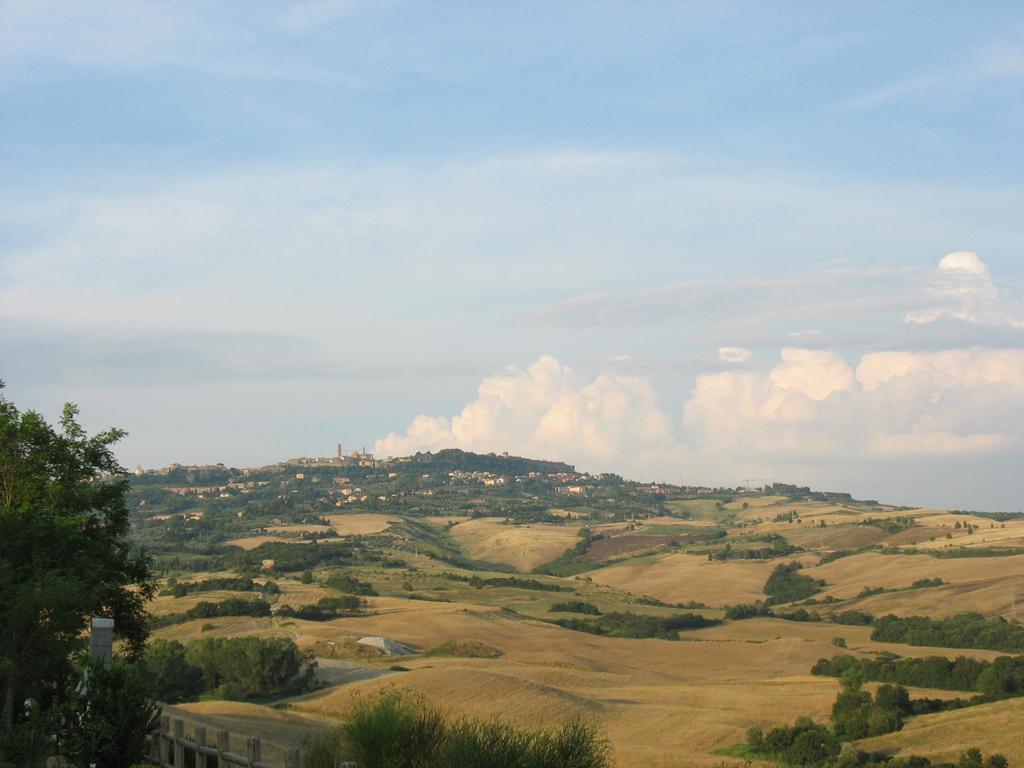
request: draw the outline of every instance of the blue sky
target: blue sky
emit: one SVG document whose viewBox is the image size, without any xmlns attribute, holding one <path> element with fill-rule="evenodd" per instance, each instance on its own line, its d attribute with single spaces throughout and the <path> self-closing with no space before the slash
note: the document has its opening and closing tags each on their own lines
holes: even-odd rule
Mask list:
<svg viewBox="0 0 1024 768">
<path fill-rule="evenodd" d="M 14 402 L 53 415 L 63 400 L 79 401 L 87 425 L 127 427 L 126 464 L 219 461 L 242 465 L 330 451 L 337 441 L 387 452 L 455 445 L 477 450 L 510 449 L 661 480 L 732 483 L 754 476 L 840 488 L 895 501 L 975 508 L 1020 508 L 1010 469 L 1024 460 L 1024 186 L 1024 12 L 1017 3 L 436 3 L 376 2 L 234 3 L 0 2 L 0 373 Z"/>
</svg>

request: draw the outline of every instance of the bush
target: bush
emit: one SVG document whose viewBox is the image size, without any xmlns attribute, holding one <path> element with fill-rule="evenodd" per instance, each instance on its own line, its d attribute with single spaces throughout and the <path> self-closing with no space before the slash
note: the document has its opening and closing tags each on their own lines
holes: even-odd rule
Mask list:
<svg viewBox="0 0 1024 768">
<path fill-rule="evenodd" d="M 294 618 L 311 621 L 327 621 L 340 617 L 360 614 L 367 608 L 365 599 L 351 595 L 341 597 L 328 597 L 322 598 L 315 604 L 306 605 L 295 608 L 285 606 L 279 609 L 275 615 L 279 617 Z"/>
<path fill-rule="evenodd" d="M 436 755 L 443 743 L 445 736 L 445 723 L 441 713 L 421 700 L 392 688 L 380 692 L 374 697 L 357 701 L 346 722 L 339 730 L 348 751 L 347 757 L 363 768 L 404 768 L 425 763 L 428 755 Z"/>
<path fill-rule="evenodd" d="M 906 643 L 911 645 L 956 648 L 974 648 L 1013 652 L 1024 652 L 1024 626 L 1012 623 L 1001 617 L 987 618 L 977 613 L 966 613 L 944 619 L 934 619 L 918 616 L 901 618 L 890 614 L 875 621 L 871 639 L 884 642 Z"/>
<path fill-rule="evenodd" d="M 203 671 L 187 662 L 185 646 L 178 641 L 159 639 L 150 643 L 145 650 L 140 669 L 140 673 L 155 697 L 162 702 L 170 704 L 194 700 L 204 691 Z"/>
<path fill-rule="evenodd" d="M 375 596 L 378 594 L 369 583 L 361 581 L 353 576 L 343 573 L 338 573 L 329 577 L 325 583 L 329 587 L 350 595 Z"/>
<path fill-rule="evenodd" d="M 69 710 L 65 720 L 66 731 L 62 740 L 62 750 L 64 755 L 81 765 L 97 764 L 107 768 L 128 768 L 145 756 L 145 741 L 158 724 L 160 711 L 144 680 L 134 666 L 118 658 L 108 669 L 96 661 L 90 662 L 83 672 L 83 683 L 70 693 Z"/>
<path fill-rule="evenodd" d="M 991 661 L 971 659 L 961 656 L 953 660 L 938 656 L 898 659 L 890 655 L 872 659 L 861 659 L 842 655 L 827 659 L 820 659 L 811 670 L 811 674 L 840 677 L 853 673 L 866 680 L 896 683 L 903 685 L 954 691 L 975 691 L 992 699 L 1024 695 L 1024 656 L 1003 656 Z"/>
<path fill-rule="evenodd" d="M 202 670 L 205 690 L 215 690 L 221 697 L 234 699 L 277 696 L 301 693 L 312 687 L 314 662 L 299 651 L 294 641 L 288 638 L 235 637 L 231 638 L 205 638 L 191 642 L 185 649 L 188 663 Z"/>
<path fill-rule="evenodd" d="M 720 624 L 722 620 L 706 618 L 698 614 L 689 613 L 663 617 L 640 615 L 629 612 L 604 614 L 596 620 L 572 619 L 557 619 L 554 623 L 573 630 L 612 637 L 629 638 L 655 638 L 671 640 L 678 640 L 678 630 L 689 629 L 697 629 Z"/>
<path fill-rule="evenodd" d="M 575 600 L 573 601 L 553 603 L 548 611 L 553 612 L 566 612 L 591 615 L 601 615 L 601 612 L 596 605 L 583 601 Z"/>
<path fill-rule="evenodd" d="M 354 761 L 362 768 L 605 768 L 609 767 L 608 745 L 593 725 L 573 720 L 555 729 L 535 731 L 517 729 L 505 723 L 465 718 L 450 722 L 422 699 L 396 689 L 389 689 L 356 703 L 347 722 L 335 731 L 317 735 L 307 740 L 303 754 L 303 768 L 332 768 L 342 761 Z"/>
<path fill-rule="evenodd" d="M 269 603 L 260 599 L 229 598 L 219 602 L 201 602 L 185 612 L 155 617 L 150 620 L 149 626 L 154 629 L 174 625 L 201 618 L 211 618 L 233 616 L 244 616 L 265 617 L 271 615 L 271 607 Z"/>
<path fill-rule="evenodd" d="M 799 563 L 793 562 L 786 565 L 780 564 L 773 571 L 764 585 L 763 591 L 768 597 L 767 604 L 772 605 L 805 599 L 819 592 L 823 584 L 808 576 L 798 573 L 801 568 Z"/>
<path fill-rule="evenodd" d="M 773 610 L 761 601 L 751 604 L 743 604 L 727 607 L 725 614 L 725 618 L 731 620 L 740 620 L 762 616 L 774 616 Z"/>
</svg>

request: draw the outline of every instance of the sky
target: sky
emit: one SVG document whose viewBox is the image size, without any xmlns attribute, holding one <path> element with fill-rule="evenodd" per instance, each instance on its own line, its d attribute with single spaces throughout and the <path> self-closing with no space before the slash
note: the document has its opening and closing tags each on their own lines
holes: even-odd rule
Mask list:
<svg viewBox="0 0 1024 768">
<path fill-rule="evenodd" d="M 362 0 L 195 2 L 0 0 L 0 373 L 8 400 L 54 419 L 65 401 L 78 402 L 87 429 L 126 428 L 118 454 L 126 467 L 215 462 L 244 466 L 365 447 L 383 456 L 452 447 L 570 461 L 582 470 L 689 484 L 795 483 L 898 503 L 982 510 L 1020 510 L 1024 425 L 1024 9 L 1019 2 L 395 2 Z"/>
</svg>

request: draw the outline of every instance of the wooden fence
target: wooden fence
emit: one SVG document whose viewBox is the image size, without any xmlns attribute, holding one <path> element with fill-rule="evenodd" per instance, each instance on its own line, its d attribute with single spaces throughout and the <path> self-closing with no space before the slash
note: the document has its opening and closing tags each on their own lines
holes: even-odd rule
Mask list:
<svg viewBox="0 0 1024 768">
<path fill-rule="evenodd" d="M 246 738 L 245 756 L 231 751 L 229 731 L 225 729 L 217 730 L 216 746 L 207 742 L 206 729 L 200 725 L 195 728 L 194 740 L 187 739 L 184 734 L 184 720 L 162 716 L 160 729 L 152 735 L 150 762 L 160 768 L 186 768 L 186 752 L 194 754 L 194 768 L 225 768 L 229 766 L 240 766 L 246 768 L 276 768 L 261 760 L 261 742 L 259 737 Z M 297 746 L 286 750 L 284 768 L 301 768 L 301 755 Z M 358 768 L 354 762 L 340 763 L 339 768 Z"/>
</svg>

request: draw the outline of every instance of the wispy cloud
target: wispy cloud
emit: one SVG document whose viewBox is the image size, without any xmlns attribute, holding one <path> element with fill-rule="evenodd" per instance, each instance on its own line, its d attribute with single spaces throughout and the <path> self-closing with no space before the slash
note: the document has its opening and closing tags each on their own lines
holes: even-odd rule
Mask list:
<svg viewBox="0 0 1024 768">
<path fill-rule="evenodd" d="M 1024 77 L 1024 50 L 995 46 L 979 53 L 956 66 L 911 74 L 900 78 L 841 103 L 839 107 L 847 112 L 874 108 L 915 95 L 951 91 L 970 90 L 993 80 Z"/>
</svg>

